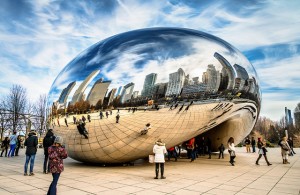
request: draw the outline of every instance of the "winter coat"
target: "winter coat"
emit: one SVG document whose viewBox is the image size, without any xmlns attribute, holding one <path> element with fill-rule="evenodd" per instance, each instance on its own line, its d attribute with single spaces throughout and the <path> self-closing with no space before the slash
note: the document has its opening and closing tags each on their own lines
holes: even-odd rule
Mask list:
<svg viewBox="0 0 300 195">
<path fill-rule="evenodd" d="M 49 160 L 50 172 L 53 173 L 60 173 L 64 170 L 63 159 L 67 158 L 68 156 L 66 149 L 60 146 L 54 146 L 54 145 L 48 148 Z"/>
<path fill-rule="evenodd" d="M 53 145 L 55 138 L 54 134 L 52 133 L 54 132 L 48 131 L 46 134 L 46 135 L 43 140 L 44 155 L 48 155 L 48 148 Z"/>
<path fill-rule="evenodd" d="M 15 145 L 17 142 L 17 135 L 11 135 L 10 138 L 10 145 Z"/>
<path fill-rule="evenodd" d="M 38 140 L 36 135 L 34 134 L 32 134 L 30 133 L 28 138 L 25 141 L 24 145 L 26 146 L 26 150 L 25 154 L 28 155 L 35 155 L 37 151 Z"/>
<path fill-rule="evenodd" d="M 291 149 L 290 148 L 289 143 L 288 145 L 287 141 L 283 141 L 283 139 L 280 143 L 281 149 L 282 154 L 288 154 Z"/>
<path fill-rule="evenodd" d="M 164 143 L 158 142 L 156 142 L 153 148 L 153 152 L 155 155 L 155 157 L 154 162 L 157 163 L 164 163 L 165 161 L 164 156 L 167 152 L 166 148 Z"/>
</svg>

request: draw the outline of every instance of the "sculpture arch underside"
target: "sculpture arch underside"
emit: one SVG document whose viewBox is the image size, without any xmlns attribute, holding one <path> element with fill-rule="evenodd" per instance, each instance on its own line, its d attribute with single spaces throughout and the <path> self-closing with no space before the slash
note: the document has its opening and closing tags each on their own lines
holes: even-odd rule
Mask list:
<svg viewBox="0 0 300 195">
<path fill-rule="evenodd" d="M 253 101 L 238 99 L 229 101 L 196 102 L 186 111 L 177 112 L 179 108 L 171 110 L 167 107 L 157 110 L 139 110 L 133 113 L 124 109 L 120 110 L 120 121 L 116 124 L 116 110 L 106 118 L 100 119 L 99 112 L 91 113 L 91 122 L 86 123 L 89 138 L 86 139 L 78 133 L 77 126 L 72 121 L 72 115 L 67 117 L 68 123 L 68 127 L 64 125 L 64 119 L 60 118 L 60 127 L 54 126 L 55 134 L 63 136 L 69 156 L 74 159 L 82 162 L 97 163 L 118 163 L 127 162 L 146 157 L 152 153 L 154 143 L 160 138 L 166 143 L 166 147 L 169 148 L 179 144 L 201 134 L 211 139 L 214 148 L 215 150 L 222 142 L 225 146 L 229 137 L 234 137 L 236 143 L 242 141 L 251 131 L 256 121 L 258 114 L 258 110 L 256 105 Z M 147 123 L 151 123 L 151 128 L 146 135 L 141 135 L 140 133 Z M 82 115 L 74 115 L 78 118 Z"/>
</svg>

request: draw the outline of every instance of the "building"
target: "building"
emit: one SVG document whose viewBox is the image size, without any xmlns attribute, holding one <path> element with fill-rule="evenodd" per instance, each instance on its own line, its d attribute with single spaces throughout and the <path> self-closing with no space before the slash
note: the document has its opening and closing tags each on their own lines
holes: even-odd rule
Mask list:
<svg viewBox="0 0 300 195">
<path fill-rule="evenodd" d="M 221 77 L 219 91 L 222 91 L 227 89 L 230 90 L 234 89 L 234 84 L 236 76 L 235 70 L 234 69 L 231 65 L 223 56 L 216 52 L 215 51 L 214 56 L 220 63 L 223 67 L 221 73 L 222 74 Z"/>
<path fill-rule="evenodd" d="M 72 104 L 74 104 L 79 101 L 83 100 L 83 95 L 87 87 L 92 80 L 97 76 L 100 71 L 98 70 L 93 71 L 84 81 L 83 81 L 75 92 L 72 99 Z"/>
<path fill-rule="evenodd" d="M 108 105 L 110 105 L 113 101 L 114 100 L 117 89 L 118 88 L 114 88 L 112 89 L 111 89 L 107 96 L 108 100 L 107 106 Z"/>
<path fill-rule="evenodd" d="M 291 111 L 289 108 L 288 110 L 286 106 L 285 108 L 285 122 L 286 126 L 293 125 L 293 119 L 292 118 Z"/>
<path fill-rule="evenodd" d="M 154 86 L 155 83 L 157 78 L 157 74 L 156 73 L 153 73 L 146 75 L 144 82 L 144 83 L 141 95 L 144 97 L 150 97 L 151 95 L 151 87 Z"/>
<path fill-rule="evenodd" d="M 294 111 L 294 119 L 296 128 L 300 128 L 300 103 L 298 103 L 298 104 Z"/>
<path fill-rule="evenodd" d="M 245 90 L 246 85 L 245 87 L 246 82 L 249 78 L 248 71 L 247 73 L 246 69 L 241 66 L 237 64 L 234 64 L 234 67 L 236 71 L 237 77 L 235 80 L 235 85 L 234 89 L 239 90 Z"/>
<path fill-rule="evenodd" d="M 166 96 L 171 96 L 175 95 L 176 96 L 180 94 L 182 89 L 184 85 L 185 80 L 186 80 L 184 71 L 180 68 L 177 70 L 179 71 L 169 74 L 169 80 L 166 93 Z"/>
<path fill-rule="evenodd" d="M 66 106 L 68 97 L 70 93 L 76 84 L 76 81 L 73 82 L 72 82 L 65 88 L 64 88 L 60 95 L 58 102 L 59 104 L 64 106 L 65 108 Z"/>
<path fill-rule="evenodd" d="M 134 91 L 132 95 L 132 98 L 137 98 L 139 93 L 139 91 Z"/>
<path fill-rule="evenodd" d="M 120 96 L 123 88 L 123 86 L 120 86 L 117 91 L 115 95 L 115 97 Z"/>
<path fill-rule="evenodd" d="M 205 90 L 212 92 L 216 92 L 218 90 L 220 83 L 220 76 L 219 71 L 217 71 L 214 65 L 210 64 L 209 64 L 207 68 L 207 71 L 203 73 L 202 78 L 203 83 L 207 86 L 207 89 Z"/>
<path fill-rule="evenodd" d="M 126 101 L 131 99 L 133 92 L 134 86 L 135 84 L 131 82 L 124 86 L 121 96 L 121 103 L 125 103 Z"/>
<path fill-rule="evenodd" d="M 205 92 L 207 89 L 207 85 L 203 83 L 198 83 L 200 84 L 187 85 L 183 87 L 182 94 L 183 97 L 191 96 L 195 96 Z"/>
<path fill-rule="evenodd" d="M 109 86 L 111 82 L 112 81 L 103 81 L 103 78 L 101 78 L 95 82 L 87 97 L 87 99 L 89 102 L 91 106 L 95 106 L 99 100 L 102 100 L 103 103 L 104 99 L 104 98 L 107 92 Z"/>
</svg>

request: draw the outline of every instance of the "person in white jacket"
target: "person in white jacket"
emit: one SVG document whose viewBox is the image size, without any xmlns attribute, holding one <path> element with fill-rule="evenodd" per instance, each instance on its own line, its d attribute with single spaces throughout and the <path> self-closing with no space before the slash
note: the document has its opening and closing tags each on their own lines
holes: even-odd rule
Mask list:
<svg viewBox="0 0 300 195">
<path fill-rule="evenodd" d="M 161 179 L 166 179 L 166 177 L 164 175 L 164 171 L 165 155 L 167 152 L 164 142 L 163 144 L 161 140 L 162 139 L 158 139 L 158 140 L 155 144 L 153 148 L 153 152 L 155 155 L 154 161 L 155 163 L 155 169 L 156 177 L 153 179 L 158 179 L 159 167 L 160 165 L 161 175 Z"/>
<path fill-rule="evenodd" d="M 236 157 L 235 153 L 234 138 L 232 137 L 230 137 L 228 141 L 228 151 L 230 155 L 230 159 L 229 163 L 230 162 L 233 167 L 234 165 L 234 161 L 235 163 L 234 158 Z"/>
</svg>

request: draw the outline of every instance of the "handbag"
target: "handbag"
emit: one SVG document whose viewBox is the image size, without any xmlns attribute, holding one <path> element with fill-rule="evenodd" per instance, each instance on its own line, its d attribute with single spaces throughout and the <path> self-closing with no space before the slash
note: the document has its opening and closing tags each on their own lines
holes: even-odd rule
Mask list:
<svg viewBox="0 0 300 195">
<path fill-rule="evenodd" d="M 149 155 L 149 163 L 154 163 L 154 155 Z"/>
<path fill-rule="evenodd" d="M 231 156 L 236 156 L 235 153 L 235 151 L 231 150 L 230 155 Z"/>
</svg>

